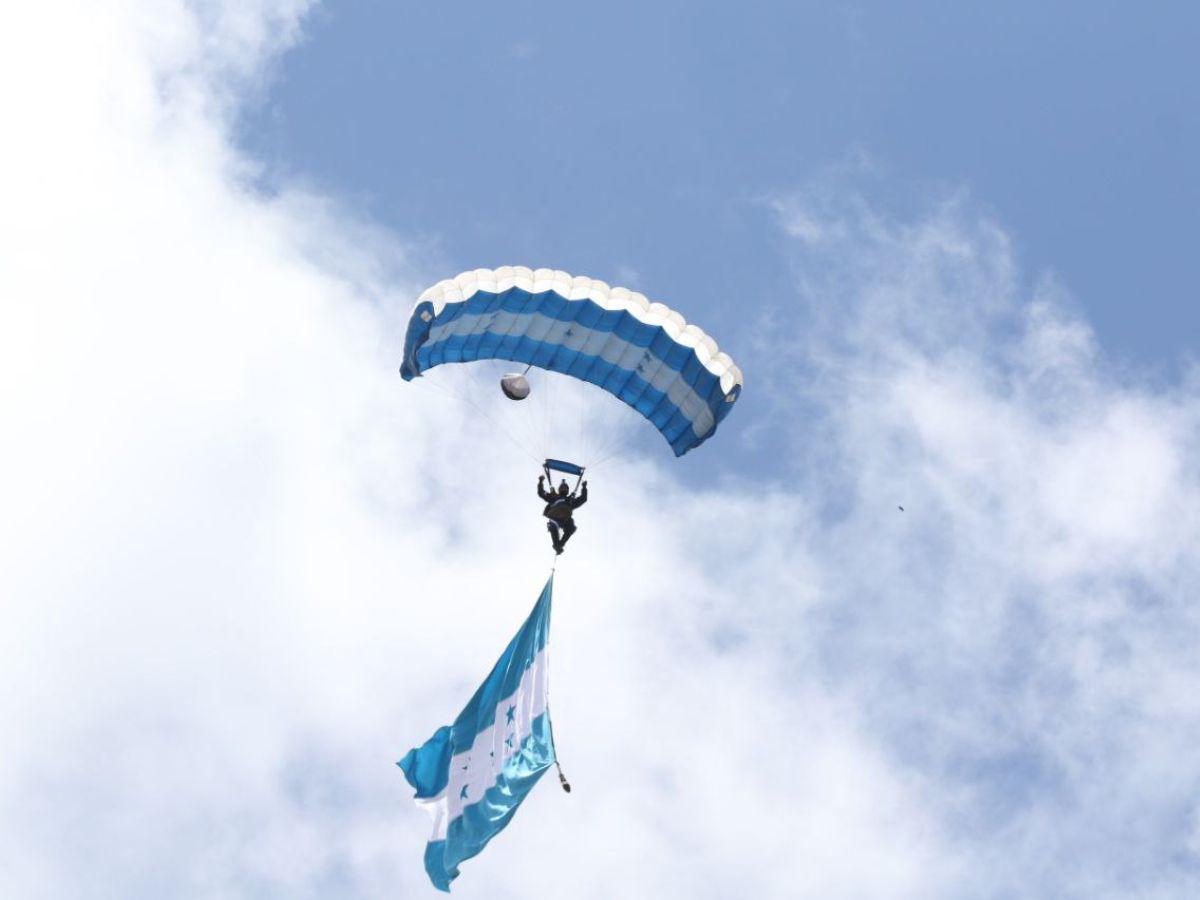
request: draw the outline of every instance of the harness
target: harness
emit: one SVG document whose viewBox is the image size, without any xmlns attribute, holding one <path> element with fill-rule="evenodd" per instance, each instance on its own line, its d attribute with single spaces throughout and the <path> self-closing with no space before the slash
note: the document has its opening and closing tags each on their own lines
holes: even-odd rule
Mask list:
<svg viewBox="0 0 1200 900">
<path fill-rule="evenodd" d="M 548 505 L 543 515 L 557 522 L 563 522 L 572 518 L 573 511 L 573 507 L 570 502 L 572 498 L 568 497 L 561 497 L 552 501 Z"/>
</svg>

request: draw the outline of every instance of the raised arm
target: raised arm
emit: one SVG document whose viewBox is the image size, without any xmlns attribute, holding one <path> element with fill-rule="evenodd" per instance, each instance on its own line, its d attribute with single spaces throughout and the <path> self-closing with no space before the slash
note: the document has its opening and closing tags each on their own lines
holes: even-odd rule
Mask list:
<svg viewBox="0 0 1200 900">
<path fill-rule="evenodd" d="M 579 494 L 573 501 L 572 508 L 577 508 L 587 502 L 588 494 L 587 483 L 586 481 L 582 483 L 582 488 Z"/>
<path fill-rule="evenodd" d="M 539 476 L 538 480 L 537 489 L 539 497 L 546 502 L 550 502 L 554 497 L 544 489 L 544 476 Z"/>
</svg>

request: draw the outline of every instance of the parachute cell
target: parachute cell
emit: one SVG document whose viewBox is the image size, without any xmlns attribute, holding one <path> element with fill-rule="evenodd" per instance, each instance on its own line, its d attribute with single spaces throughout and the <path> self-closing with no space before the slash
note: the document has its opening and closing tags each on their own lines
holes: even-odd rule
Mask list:
<svg viewBox="0 0 1200 900">
<path fill-rule="evenodd" d="M 663 304 L 650 302 L 642 294 L 555 270 L 508 267 L 470 271 L 439 283 L 420 296 L 408 324 L 401 375 L 408 381 L 439 365 L 493 359 L 516 361 L 590 382 L 613 395 L 649 419 L 678 455 L 682 455 L 707 440 L 732 408 L 742 389 L 742 372 L 706 333 Z"/>
</svg>

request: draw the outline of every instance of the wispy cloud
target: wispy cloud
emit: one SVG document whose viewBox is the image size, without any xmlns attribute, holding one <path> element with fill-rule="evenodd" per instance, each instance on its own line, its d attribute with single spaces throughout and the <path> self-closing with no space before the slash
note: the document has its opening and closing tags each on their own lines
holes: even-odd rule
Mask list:
<svg viewBox="0 0 1200 900">
<path fill-rule="evenodd" d="M 625 286 L 634 289 L 638 289 L 642 284 L 642 275 L 637 269 L 627 264 L 622 263 L 617 265 L 616 272 L 616 284 L 620 286 Z"/>
<path fill-rule="evenodd" d="M 962 197 L 949 197 L 919 216 L 900 221 L 872 207 L 850 180 L 838 179 L 820 189 L 779 199 L 781 224 L 798 237 L 796 265 L 803 295 L 794 340 L 779 343 L 788 367 L 774 373 L 779 383 L 808 385 L 813 421 L 803 421 L 794 438 L 807 491 L 832 510 L 809 552 L 824 569 L 820 634 L 828 665 L 896 755 L 928 781 L 961 848 L 980 858 L 956 895 L 1121 896 L 1135 883 L 1152 896 L 1182 896 L 1195 890 L 1198 861 L 1190 844 L 1200 770 L 1179 756 L 1198 738 L 1194 702 L 1200 669 L 1191 650 L 1200 635 L 1189 587 L 1200 572 L 1200 498 L 1196 489 L 1199 403 L 1194 380 L 1156 388 L 1109 363 L 1087 326 L 1052 281 L 1026 288 L 1006 234 Z"/>
</svg>

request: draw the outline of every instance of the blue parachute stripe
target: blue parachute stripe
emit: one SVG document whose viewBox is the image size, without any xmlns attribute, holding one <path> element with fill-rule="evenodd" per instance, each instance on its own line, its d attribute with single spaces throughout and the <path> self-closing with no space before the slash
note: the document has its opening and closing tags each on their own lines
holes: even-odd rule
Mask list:
<svg viewBox="0 0 1200 900">
<path fill-rule="evenodd" d="M 410 318 L 406 330 L 404 356 L 401 366 L 401 375 L 406 380 L 410 380 L 420 374 L 416 361 L 416 352 L 427 341 L 432 328 L 433 310 L 432 304 L 426 301 L 417 304 Z"/>
<path fill-rule="evenodd" d="M 493 335 L 488 345 L 480 344 L 478 350 L 473 346 L 474 342 L 464 338 L 454 341 L 452 336 L 436 342 L 433 346 L 442 348 L 437 352 L 429 354 L 426 369 L 439 362 L 452 360 L 465 361 L 475 358 L 486 358 L 492 354 L 521 357 L 521 361 L 540 363 L 545 367 L 597 382 L 610 391 L 616 392 L 621 389 L 616 387 L 611 378 L 601 379 L 596 369 L 606 361 L 574 351 L 548 356 L 544 354 L 523 352 L 524 346 L 507 346 L 501 335 Z M 724 394 L 720 390 L 719 381 L 700 365 L 693 354 L 676 375 L 682 383 L 690 385 L 697 396 L 710 410 L 724 401 Z M 612 372 L 611 376 L 626 375 L 627 371 Z M 551 353 L 559 347 L 544 348 Z M 453 341 L 449 346 L 441 347 L 447 341 Z M 581 361 L 589 367 L 581 368 Z"/>
<path fill-rule="evenodd" d="M 683 425 L 674 436 L 663 433 L 677 455 L 681 455 L 701 443 L 708 437 L 698 438 L 691 429 L 691 420 L 685 416 L 664 392 L 653 388 L 633 371 L 623 369 L 598 357 L 585 357 L 591 366 L 587 380 L 602 387 L 644 415 L 661 433 L 672 416 L 679 415 Z M 465 341 L 464 336 L 452 336 L 418 350 L 417 356 L 422 372 L 446 362 L 465 362 L 474 360 L 466 355 L 462 347 Z M 526 355 L 517 348 L 504 348 L 492 358 L 501 358 L 528 363 L 554 371 L 562 371 L 552 366 L 550 356 L 555 346 L 539 341 L 533 353 Z M 621 393 L 612 379 L 623 378 Z"/>
<path fill-rule="evenodd" d="M 685 374 L 681 376 L 685 383 L 699 396 L 704 400 L 706 405 L 714 414 L 714 420 L 717 418 L 713 409 L 714 402 L 718 405 L 724 405 L 724 394 L 720 391 L 719 382 L 716 378 L 711 379 L 712 386 L 706 398 L 704 395 L 703 386 L 700 382 L 700 375 L 698 372 L 690 376 Z M 686 435 L 691 423 L 681 411 L 677 411 L 677 415 L 675 419 L 664 426 L 663 432 L 669 441 L 677 440 Z M 715 430 L 718 420 L 714 422 L 711 430 Z M 718 393 L 717 398 L 713 396 L 714 391 Z"/>
<path fill-rule="evenodd" d="M 532 720 L 530 733 L 522 742 L 518 751 L 507 760 L 496 781 L 477 802 L 464 806 L 460 815 L 449 822 L 445 839 L 428 842 L 424 856 L 425 868 L 433 884 L 440 890 L 449 891 L 451 881 L 459 875 L 458 864 L 479 854 L 491 839 L 507 825 L 524 799 L 556 759 L 549 716 L 545 712 Z"/>
<path fill-rule="evenodd" d="M 562 345 L 539 342 L 532 345 L 533 353 L 522 352 L 525 348 L 508 337 L 498 337 L 493 357 L 532 363 L 554 371 L 575 374 L 577 364 L 587 364 L 584 378 L 612 393 L 649 418 L 664 435 L 679 454 L 703 442 L 686 433 L 693 420 L 682 414 L 678 428 L 668 430 L 667 422 L 680 410 L 663 393 L 654 389 L 634 371 L 622 368 L 602 358 L 568 349 L 569 356 L 554 356 L 555 351 L 563 350 Z M 683 371 L 672 370 L 665 359 L 656 358 L 652 373 L 663 370 L 674 374 L 676 380 L 691 387 L 698 400 L 707 406 L 716 420 L 714 406 L 719 407 L 725 402 L 718 380 L 692 356 Z M 426 344 L 416 355 L 421 371 L 445 362 L 467 362 L 476 359 L 470 347 L 472 335 L 452 335 Z M 705 403 L 705 386 L 708 399 Z"/>
<path fill-rule="evenodd" d="M 569 300 L 553 291 L 532 294 L 515 287 L 500 293 L 478 291 L 465 301 L 446 304 L 434 319 L 432 303 L 419 303 L 408 328 L 402 372 L 407 381 L 440 364 L 485 359 L 509 359 L 560 372 L 600 386 L 649 418 L 680 456 L 709 438 L 730 407 L 716 377 L 702 364 L 693 349 L 673 340 L 661 326 L 647 325 L 625 310 L 607 310 L 591 300 Z M 679 383 L 688 385 L 709 411 L 714 424 L 699 435 L 696 423 L 671 402 L 667 392 L 654 389 L 645 374 L 611 363 L 604 354 L 620 347 L 640 348 L 656 360 L 655 371 L 675 372 Z M 607 338 L 594 354 L 539 339 L 546 334 L 538 327 L 548 321 L 578 324 L 581 332 L 607 333 Z M 462 335 L 453 332 L 454 325 L 468 315 L 473 333 Z M 489 328 L 501 313 L 508 314 L 509 326 L 503 333 Z M 444 336 L 430 342 L 430 333 L 435 325 Z M 423 311 L 432 321 L 420 322 Z M 729 395 L 735 397 L 741 391 L 737 386 Z"/>
<path fill-rule="evenodd" d="M 654 410 L 651 415 L 651 420 L 655 422 L 660 431 L 669 442 L 677 440 L 691 424 L 688 418 L 666 397 L 659 399 Z M 649 381 L 657 375 L 657 371 L 663 368 L 667 363 L 663 360 L 650 375 Z M 671 423 L 676 421 L 676 415 L 682 427 L 671 428 Z M 680 379 L 684 381 L 684 373 L 680 373 Z"/>
</svg>

